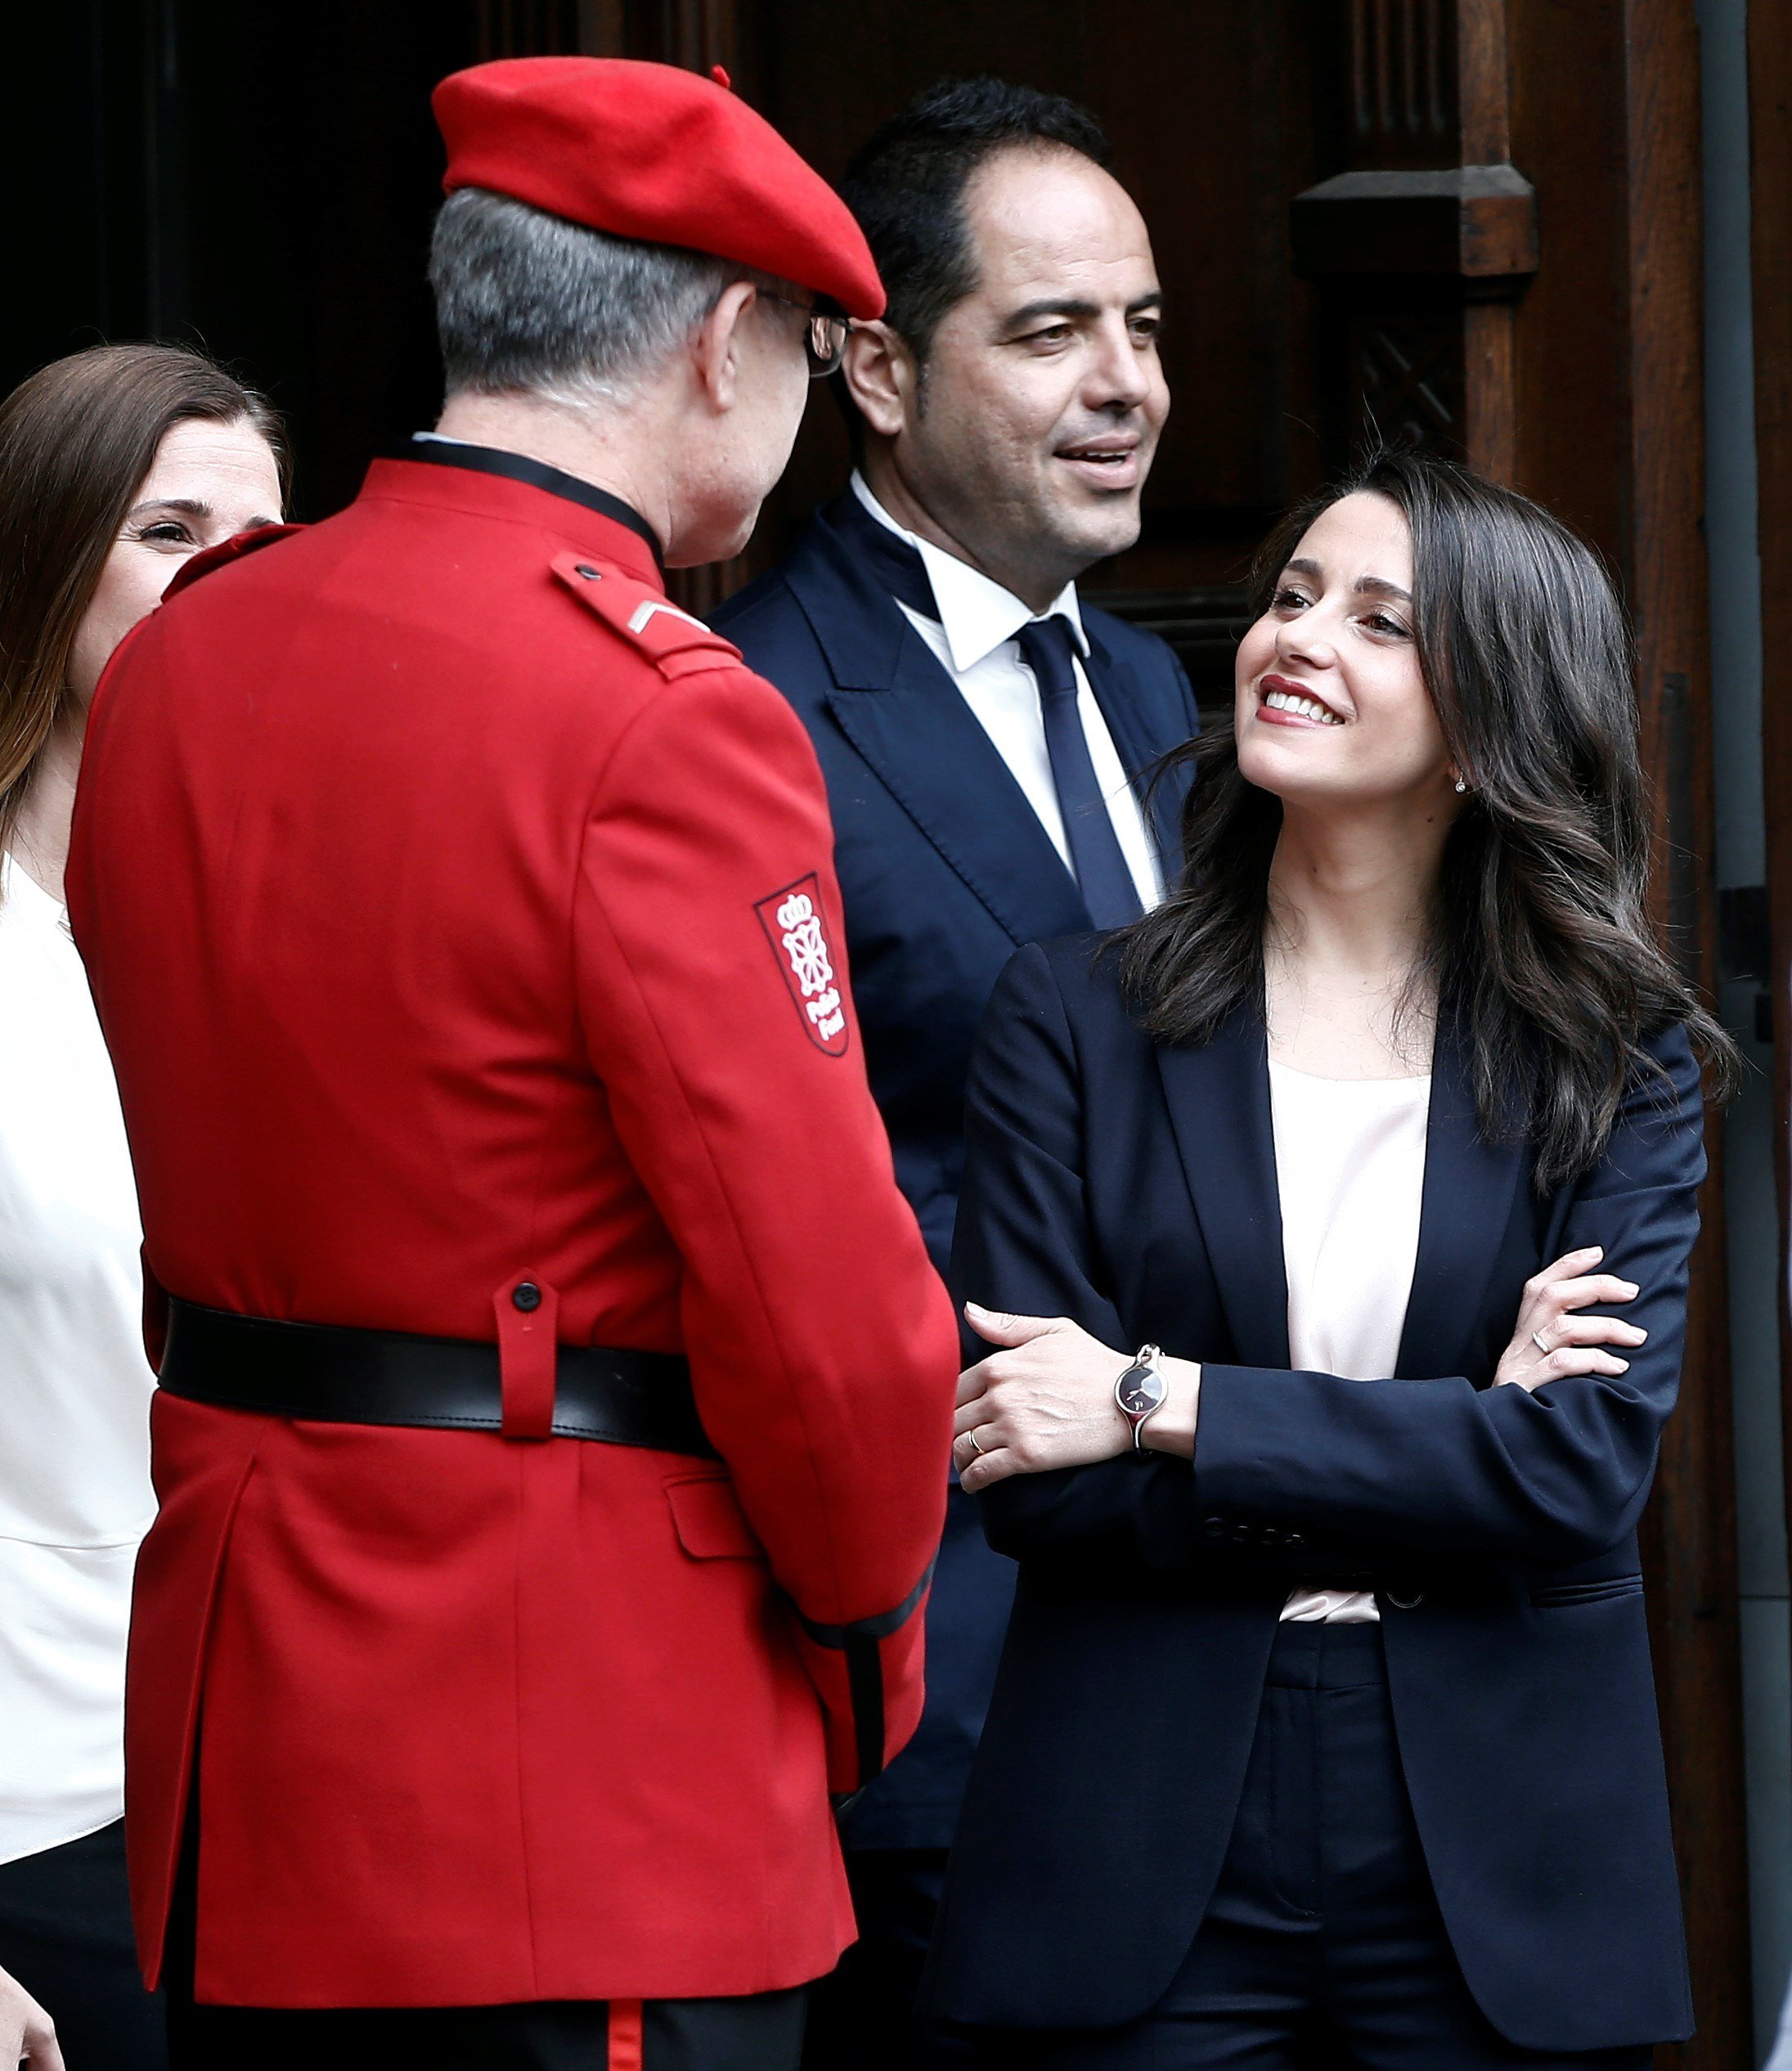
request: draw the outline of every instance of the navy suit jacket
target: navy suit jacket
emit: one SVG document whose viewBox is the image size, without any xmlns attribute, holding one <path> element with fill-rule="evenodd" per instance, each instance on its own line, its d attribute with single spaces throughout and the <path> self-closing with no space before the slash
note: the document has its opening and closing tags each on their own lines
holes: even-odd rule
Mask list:
<svg viewBox="0 0 1792 2071">
<path fill-rule="evenodd" d="M 1170 1983 L 1202 1918 L 1232 1831 L 1282 1598 L 1297 1575 L 1352 1579 L 1377 1588 L 1399 1752 L 1424 1852 L 1457 1958 L 1482 2012 L 1519 2046 L 1561 2053 L 1684 2037 L 1692 2025 L 1635 1530 L 1678 1383 L 1703 1155 L 1700 1078 L 1681 1030 L 1651 1046 L 1666 1075 L 1639 1075 L 1601 1163 L 1572 1184 L 1539 1194 L 1525 1148 L 1483 1139 L 1459 1049 L 1443 1029 L 1435 1049 L 1417 1267 L 1395 1377 L 1368 1384 L 1289 1368 L 1281 1225 L 1262 1020 L 1242 1011 L 1206 1045 L 1156 1046 L 1128 1015 L 1113 964 L 1084 940 L 1022 950 L 996 990 L 974 1061 L 968 1104 L 968 1163 L 953 1270 L 955 1292 L 1005 1311 L 1068 1316 L 1117 1350 L 1149 1341 L 1204 1364 L 1193 1462 L 1144 1453 L 1079 1470 L 1012 1477 L 979 1498 L 991 1542 L 1021 1563 L 1016 1605 L 948 1879 L 929 1988 L 936 2010 L 968 2022 L 1027 2028 L 1105 2027 L 1143 2013 Z M 1592 1243 L 1642 1293 L 1622 1314 L 1651 1333 L 1621 1378 L 1574 1377 L 1529 1392 L 1490 1385 L 1529 1277 L 1565 1250 Z"/>
<path fill-rule="evenodd" d="M 1089 926 L 1078 887 L 1031 806 L 950 676 L 824 507 L 784 562 L 722 608 L 714 622 L 794 705 L 814 741 L 830 797 L 851 981 L 871 1087 L 891 1136 L 896 1176 L 942 1273 L 950 1254 L 963 1161 L 963 1098 L 973 1036 L 998 975 L 1018 945 Z M 914 1741 L 855 1805 L 844 1829 L 851 1847 L 942 1847 L 950 1843 L 1013 1592 L 1013 1569 L 987 1551 L 972 1504 L 954 1488 L 928 1613 L 927 1709 Z M 1144 788 L 1153 764 L 1197 731 L 1197 710 L 1185 675 L 1165 643 L 1105 613 L 1085 606 L 1088 676 L 1123 763 Z M 1168 780 L 1148 791 L 1148 816 L 1167 880 L 1179 873 L 1179 816 L 1186 781 Z"/>
</svg>

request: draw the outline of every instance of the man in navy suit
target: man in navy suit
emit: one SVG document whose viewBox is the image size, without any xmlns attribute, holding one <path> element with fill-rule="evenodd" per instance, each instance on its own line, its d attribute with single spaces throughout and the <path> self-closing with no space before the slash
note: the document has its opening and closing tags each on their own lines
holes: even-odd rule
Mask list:
<svg viewBox="0 0 1792 2071">
<path fill-rule="evenodd" d="M 1148 784 L 1154 762 L 1197 729 L 1189 684 L 1163 642 L 1078 600 L 1076 577 L 1139 537 L 1141 492 L 1170 402 L 1156 347 L 1161 298 L 1145 223 L 1106 167 L 1107 145 L 1093 117 L 1068 101 L 985 78 L 935 87 L 872 138 L 850 167 L 842 190 L 866 232 L 890 298 L 885 321 L 854 326 L 841 371 L 858 465 L 846 493 L 817 513 L 788 560 L 725 607 L 716 623 L 793 702 L 812 735 L 830 793 L 853 983 L 873 1089 L 891 1134 L 897 1176 L 942 1271 L 950 1250 L 963 1160 L 962 1108 L 971 1041 L 998 974 L 1019 945 L 1134 919 L 1178 874 L 1179 788 Z M 862 1939 L 816 1998 L 807 2063 L 819 2071 L 937 2062 L 950 2045 L 919 2032 L 909 2007 L 1012 1597 L 1013 1567 L 986 1549 L 971 1502 L 954 1489 L 929 1611 L 927 1711 L 914 1741 L 843 1822 Z"/>
</svg>

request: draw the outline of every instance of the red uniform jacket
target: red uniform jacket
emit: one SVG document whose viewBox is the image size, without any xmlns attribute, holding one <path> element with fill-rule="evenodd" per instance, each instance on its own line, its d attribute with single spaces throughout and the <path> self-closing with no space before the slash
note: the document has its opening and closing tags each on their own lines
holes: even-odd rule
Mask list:
<svg viewBox="0 0 1792 2071">
<path fill-rule="evenodd" d="M 155 1976 L 192 1776 L 200 1795 L 196 1989 L 207 2001 L 290 2006 L 748 1994 L 823 1972 L 853 1931 L 828 1799 L 899 1749 L 918 1716 L 924 1581 L 941 1523 L 956 1343 L 948 1304 L 893 1180 L 847 998 L 824 789 L 801 723 L 721 639 L 666 604 L 653 555 L 622 505 L 533 463 L 447 447 L 441 460 L 380 462 L 348 510 L 183 586 L 121 649 L 95 703 L 76 816 L 70 905 L 123 1092 L 154 1283 L 192 1302 L 258 1316 L 501 1341 L 507 1395 L 528 1363 L 510 1289 L 532 1278 L 559 1341 L 687 1354 L 701 1417 L 725 1463 L 577 1440 L 292 1422 L 160 1395 L 152 1417 L 159 1514 L 139 1563 L 128 1693 L 128 1829 L 140 1946 Z"/>
</svg>

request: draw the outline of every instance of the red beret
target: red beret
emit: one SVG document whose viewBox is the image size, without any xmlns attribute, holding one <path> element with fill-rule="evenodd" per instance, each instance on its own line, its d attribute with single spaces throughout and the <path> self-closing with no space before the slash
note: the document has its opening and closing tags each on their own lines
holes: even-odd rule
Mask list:
<svg viewBox="0 0 1792 2071">
<path fill-rule="evenodd" d="M 721 83 L 677 67 L 628 60 L 537 56 L 494 61 L 456 73 L 437 86 L 432 106 L 449 150 L 445 191 L 470 186 L 500 193 L 566 219 L 620 236 L 697 250 L 794 282 L 862 319 L 881 316 L 886 297 L 863 233 L 844 202 L 771 126 Z"/>
</svg>

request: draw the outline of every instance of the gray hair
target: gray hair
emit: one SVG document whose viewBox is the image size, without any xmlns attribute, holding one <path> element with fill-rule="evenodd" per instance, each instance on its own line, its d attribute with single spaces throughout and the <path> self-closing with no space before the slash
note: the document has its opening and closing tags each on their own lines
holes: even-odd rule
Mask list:
<svg viewBox="0 0 1792 2071">
<path fill-rule="evenodd" d="M 429 266 L 448 393 L 528 393 L 574 407 L 623 401 L 650 378 L 734 281 L 761 279 L 747 268 L 696 252 L 637 241 L 585 227 L 499 194 L 468 186 L 451 192 L 437 216 Z"/>
</svg>

